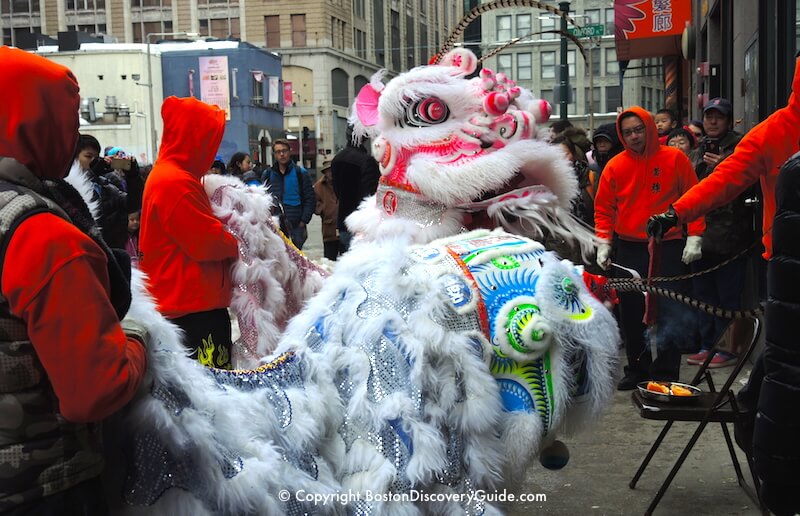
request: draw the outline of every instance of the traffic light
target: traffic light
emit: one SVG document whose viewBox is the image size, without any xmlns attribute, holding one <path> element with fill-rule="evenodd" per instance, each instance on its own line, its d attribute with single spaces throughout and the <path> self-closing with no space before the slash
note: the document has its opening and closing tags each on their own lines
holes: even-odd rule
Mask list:
<svg viewBox="0 0 800 516">
<path fill-rule="evenodd" d="M 302 140 L 304 141 L 308 141 L 310 138 L 310 132 L 308 127 L 304 126 L 302 129 Z"/>
</svg>

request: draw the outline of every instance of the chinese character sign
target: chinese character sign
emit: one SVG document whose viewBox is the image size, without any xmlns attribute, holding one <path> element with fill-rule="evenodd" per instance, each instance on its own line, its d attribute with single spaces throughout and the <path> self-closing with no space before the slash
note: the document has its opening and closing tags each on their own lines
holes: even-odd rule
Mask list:
<svg viewBox="0 0 800 516">
<path fill-rule="evenodd" d="M 288 81 L 284 81 L 284 107 L 291 107 L 293 104 L 293 97 L 292 82 Z"/>
<path fill-rule="evenodd" d="M 617 39 L 625 39 L 629 40 L 667 36 L 676 36 L 682 33 L 687 22 L 691 22 L 691 0 L 615 0 L 615 30 Z"/>
<path fill-rule="evenodd" d="M 226 112 L 226 120 L 231 120 L 228 60 L 227 56 L 199 57 L 201 100 L 208 104 L 215 105 Z"/>
</svg>

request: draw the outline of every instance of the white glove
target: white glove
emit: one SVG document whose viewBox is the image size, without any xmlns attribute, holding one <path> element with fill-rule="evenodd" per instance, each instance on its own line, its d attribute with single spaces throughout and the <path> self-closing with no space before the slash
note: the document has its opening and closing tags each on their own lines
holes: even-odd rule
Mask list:
<svg viewBox="0 0 800 516">
<path fill-rule="evenodd" d="M 602 242 L 597 246 L 596 259 L 597 263 L 603 270 L 607 270 L 611 263 L 611 252 L 612 248 L 610 243 L 606 242 Z"/>
<path fill-rule="evenodd" d="M 689 264 L 701 258 L 702 256 L 702 237 L 698 236 L 688 236 L 686 242 L 682 255 L 682 262 L 685 264 Z"/>
</svg>

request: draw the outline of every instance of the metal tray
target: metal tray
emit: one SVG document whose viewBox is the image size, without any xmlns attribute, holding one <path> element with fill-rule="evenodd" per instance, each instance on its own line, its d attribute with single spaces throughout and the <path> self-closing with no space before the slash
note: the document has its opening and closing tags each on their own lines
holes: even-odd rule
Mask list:
<svg viewBox="0 0 800 516">
<path fill-rule="evenodd" d="M 682 387 L 689 390 L 693 393 L 691 396 L 678 396 L 670 394 L 665 394 L 648 390 L 647 385 L 650 381 L 640 382 L 637 386 L 639 391 L 643 398 L 650 400 L 664 403 L 681 404 L 691 404 L 696 402 L 699 398 L 702 392 L 699 388 L 688 384 L 677 382 L 666 382 L 662 381 L 654 382 L 669 387 L 673 385 Z"/>
</svg>

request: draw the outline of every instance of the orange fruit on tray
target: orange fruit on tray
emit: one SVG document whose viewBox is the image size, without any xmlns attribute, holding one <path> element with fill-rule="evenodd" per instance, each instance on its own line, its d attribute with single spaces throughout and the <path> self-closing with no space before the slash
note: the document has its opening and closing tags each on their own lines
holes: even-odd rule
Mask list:
<svg viewBox="0 0 800 516">
<path fill-rule="evenodd" d="M 671 389 L 671 394 L 677 396 L 693 396 L 693 392 L 690 390 L 680 386 L 674 385 L 673 385 Z"/>
<path fill-rule="evenodd" d="M 646 389 L 655 392 L 663 394 L 669 394 L 670 390 L 667 386 L 654 382 L 648 382 Z"/>
</svg>

